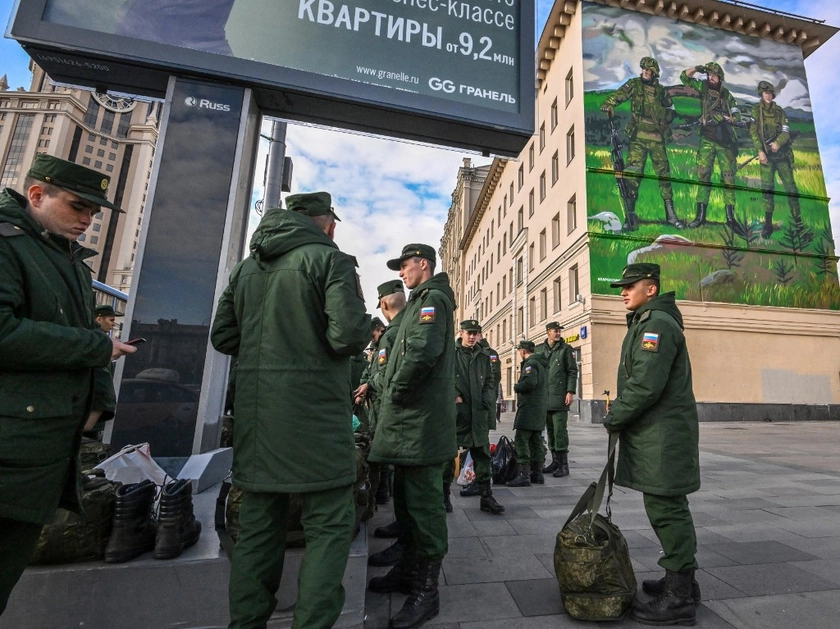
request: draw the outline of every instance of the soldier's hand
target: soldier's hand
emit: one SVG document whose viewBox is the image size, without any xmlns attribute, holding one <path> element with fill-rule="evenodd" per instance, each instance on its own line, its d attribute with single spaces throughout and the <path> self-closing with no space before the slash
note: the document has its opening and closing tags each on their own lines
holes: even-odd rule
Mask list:
<svg viewBox="0 0 840 629">
<path fill-rule="evenodd" d="M 707 68 L 703 65 L 698 65 L 693 69 L 698 73 L 707 73 Z"/>
<path fill-rule="evenodd" d="M 112 338 L 112 354 L 111 361 L 116 360 L 123 356 L 135 353 L 139 349 L 135 346 L 126 344 L 115 338 Z"/>
<path fill-rule="evenodd" d="M 767 156 L 765 152 L 762 151 L 758 153 L 758 157 L 759 161 L 762 165 L 766 165 L 769 163 L 768 160 Z"/>
<path fill-rule="evenodd" d="M 603 103 L 600 110 L 608 114 L 608 116 L 612 116 L 613 112 L 613 107 L 606 103 Z"/>
<path fill-rule="evenodd" d="M 775 141 L 769 144 L 769 147 L 772 152 L 778 152 L 779 148 L 780 148 L 779 144 Z"/>
<path fill-rule="evenodd" d="M 364 401 L 367 395 L 369 388 L 369 383 L 364 383 L 357 388 L 353 393 L 354 403 L 359 404 Z"/>
<path fill-rule="evenodd" d="M 463 396 L 457 395 L 455 401 L 456 404 L 462 404 L 464 401 L 462 397 Z"/>
<path fill-rule="evenodd" d="M 567 406 L 571 404 L 573 400 L 573 394 L 569 392 L 567 392 L 565 398 L 565 405 Z"/>
</svg>

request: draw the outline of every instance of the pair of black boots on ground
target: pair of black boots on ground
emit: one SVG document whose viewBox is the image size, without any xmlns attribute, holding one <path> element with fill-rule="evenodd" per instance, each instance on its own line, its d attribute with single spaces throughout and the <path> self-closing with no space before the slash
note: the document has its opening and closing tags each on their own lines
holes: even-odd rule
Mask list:
<svg viewBox="0 0 840 629">
<path fill-rule="evenodd" d="M 154 516 L 154 509 L 157 487 L 151 480 L 119 486 L 116 491 L 115 511 L 112 531 L 105 549 L 105 563 L 125 562 L 153 549 L 155 559 L 170 559 L 178 557 L 184 549 L 195 544 L 200 537 L 201 525 L 194 517 L 191 482 L 185 478 L 165 484 L 160 491 L 158 515 Z"/>
<path fill-rule="evenodd" d="M 551 473 L 553 477 L 557 478 L 564 477 L 569 475 L 568 452 L 551 451 L 552 462 L 542 469 L 543 474 L 547 474 Z"/>
<path fill-rule="evenodd" d="M 643 624 L 656 625 L 694 625 L 696 621 L 696 606 L 701 602 L 701 596 L 699 584 L 695 578 L 695 570 L 690 570 L 683 572 L 674 572 L 666 570 L 666 576 L 658 580 L 645 580 L 642 585 L 643 591 L 653 596 L 653 599 L 645 603 L 634 601 L 630 616 L 635 620 Z"/>
<path fill-rule="evenodd" d="M 480 496 L 480 510 L 495 515 L 502 515 L 505 511 L 505 507 L 498 503 L 494 497 L 490 481 L 472 482 L 459 491 L 461 497 L 469 497 Z M 447 513 L 451 513 L 453 510 L 450 500 L 450 485 L 444 484 L 444 502 Z"/>
</svg>

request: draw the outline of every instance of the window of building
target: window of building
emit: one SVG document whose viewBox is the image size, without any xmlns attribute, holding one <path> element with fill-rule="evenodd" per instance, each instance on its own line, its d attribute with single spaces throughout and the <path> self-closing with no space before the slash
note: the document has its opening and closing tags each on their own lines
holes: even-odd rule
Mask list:
<svg viewBox="0 0 840 629">
<path fill-rule="evenodd" d="M 532 217 L 534 213 L 535 209 L 535 194 L 533 189 L 532 189 L 529 194 L 529 217 Z"/>
<path fill-rule="evenodd" d="M 507 275 L 503 275 L 501 283 L 502 287 L 502 292 L 503 294 L 507 294 Z"/>
<path fill-rule="evenodd" d="M 77 238 L 77 242 L 84 242 L 86 239 L 86 234 L 83 233 Z"/>
<path fill-rule="evenodd" d="M 540 203 L 544 200 L 546 196 L 546 174 L 544 170 L 540 176 L 539 184 L 540 198 Z"/>
<path fill-rule="evenodd" d="M 579 286 L 579 282 L 578 265 L 573 265 L 569 270 L 569 297 L 570 303 L 576 301 L 577 297 L 580 293 Z"/>
<path fill-rule="evenodd" d="M 573 195 L 567 203 L 567 233 L 571 234 L 577 226 L 576 207 L 576 195 Z"/>
<path fill-rule="evenodd" d="M 83 157 L 83 159 L 82 164 L 87 166 L 88 164 L 89 166 L 91 161 L 89 157 Z"/>
<path fill-rule="evenodd" d="M 98 236 L 91 236 L 90 240 L 91 244 L 97 244 L 98 242 Z"/>
<path fill-rule="evenodd" d="M 100 157 L 104 157 L 105 153 L 106 152 L 102 149 L 98 149 L 97 152 L 97 156 Z"/>
<path fill-rule="evenodd" d="M 522 231 L 524 227 L 524 208 L 525 207 L 521 206 L 518 211 L 517 216 L 517 233 Z"/>
<path fill-rule="evenodd" d="M 553 300 L 554 312 L 557 313 L 561 312 L 562 307 L 561 290 L 561 278 L 557 277 L 553 282 Z"/>
<path fill-rule="evenodd" d="M 514 238 L 514 226 L 513 221 L 510 222 L 509 231 L 509 240 L 511 245 L 512 245 Z"/>
<path fill-rule="evenodd" d="M 95 142 L 96 138 L 96 135 L 92 133 L 88 133 L 88 141 L 91 142 Z"/>
<path fill-rule="evenodd" d="M 500 301 L 500 284 L 501 283 L 497 282 L 496 289 L 496 305 L 499 305 Z"/>
<path fill-rule="evenodd" d="M 570 69 L 565 79 L 565 103 L 567 107 L 574 96 L 574 90 L 573 71 L 574 70 Z"/>
<path fill-rule="evenodd" d="M 531 297 L 529 301 L 529 325 L 532 327 L 536 325 L 537 320 L 536 303 L 536 297 Z"/>
<path fill-rule="evenodd" d="M 95 223 L 92 225 L 92 229 L 94 232 L 98 232 L 101 231 L 101 223 Z"/>
<path fill-rule="evenodd" d="M 551 129 L 552 133 L 557 126 L 558 124 L 558 102 L 556 97 L 551 106 L 550 119 Z"/>
<path fill-rule="evenodd" d="M 507 329 L 507 318 L 502 319 L 501 330 L 501 338 L 505 338 L 504 339 L 508 338 Z"/>
<path fill-rule="evenodd" d="M 540 292 L 540 320 L 545 320 L 548 316 L 547 293 L 547 289 L 543 288 Z"/>
<path fill-rule="evenodd" d="M 519 307 L 517 313 L 517 323 L 518 321 L 517 329 L 519 334 L 522 335 L 524 334 L 524 318 L 523 307 Z"/>
<path fill-rule="evenodd" d="M 552 248 L 556 248 L 560 242 L 560 216 L 559 211 L 552 219 L 551 227 L 552 241 Z"/>
<path fill-rule="evenodd" d="M 514 285 L 513 266 L 509 271 L 509 282 L 508 287 L 509 293 L 513 291 Z"/>
<path fill-rule="evenodd" d="M 112 152 L 110 152 L 108 158 L 108 159 L 113 161 L 116 160 L 116 153 Z"/>
<path fill-rule="evenodd" d="M 566 136 L 566 144 L 567 160 L 567 164 L 573 160 L 575 156 L 575 131 L 573 125 L 568 132 Z"/>
<path fill-rule="evenodd" d="M 524 263 L 523 258 L 521 255 L 516 262 L 516 281 L 517 285 L 521 284 L 524 280 Z"/>
<path fill-rule="evenodd" d="M 520 164 L 518 171 L 518 189 L 521 190 L 524 184 L 524 164 Z"/>
<path fill-rule="evenodd" d="M 498 263 L 500 262 L 501 252 L 502 243 L 498 241 L 497 245 L 497 249 L 496 262 Z"/>
<path fill-rule="evenodd" d="M 535 161 L 535 153 L 534 146 L 533 142 L 532 142 L 529 147 L 529 172 L 533 170 Z"/>
<path fill-rule="evenodd" d="M 93 146 L 89 145 L 86 145 L 84 149 L 84 151 L 85 153 L 92 154 L 93 150 Z"/>
<path fill-rule="evenodd" d="M 547 253 L 546 248 L 547 236 L 546 231 L 544 228 L 539 235 L 539 257 L 540 261 L 545 260 Z"/>
<path fill-rule="evenodd" d="M 528 265 L 529 271 L 533 271 L 535 267 L 535 244 L 531 243 L 529 246 L 528 261 Z"/>
<path fill-rule="evenodd" d="M 131 113 L 126 113 L 121 114 L 118 126 L 117 133 L 117 137 L 123 138 L 127 137 L 127 134 L 129 130 L 131 121 Z"/>
<path fill-rule="evenodd" d="M 100 109 L 99 103 L 91 98 L 84 120 L 84 125 L 90 128 L 96 128 L 96 123 Z M 94 138 L 88 138 L 92 140 Z"/>
<path fill-rule="evenodd" d="M 114 170 L 114 165 L 112 164 L 106 164 L 105 169 L 107 173 L 112 173 Z"/>
<path fill-rule="evenodd" d="M 112 132 L 116 114 L 112 111 L 108 110 L 104 110 L 102 117 L 102 121 L 101 128 L 102 133 L 110 135 Z"/>
<path fill-rule="evenodd" d="M 553 154 L 551 164 L 551 174 L 552 186 L 558 181 L 559 177 L 559 150 Z"/>
<path fill-rule="evenodd" d="M 514 197 L 514 184 L 515 183 L 511 182 L 509 188 L 509 194 L 511 205 L 513 205 Z"/>
<path fill-rule="evenodd" d="M 102 167 L 102 162 L 100 161 L 95 161 L 94 164 L 94 168 L 97 169 L 101 169 Z"/>
<path fill-rule="evenodd" d="M 29 164 L 23 164 L 25 150 L 33 126 L 35 114 L 23 114 L 18 116 L 12 135 L 8 151 L 0 180 L 0 187 L 12 187 L 17 184 L 17 180 L 23 168 L 28 168 Z"/>
<path fill-rule="evenodd" d="M 107 138 L 103 137 L 100 137 L 99 142 L 100 145 L 102 146 L 106 146 L 108 145 L 108 141 Z"/>
<path fill-rule="evenodd" d="M 544 122 L 540 125 L 539 132 L 539 148 L 541 154 L 544 149 L 546 140 L 545 135 L 545 124 Z"/>
</svg>

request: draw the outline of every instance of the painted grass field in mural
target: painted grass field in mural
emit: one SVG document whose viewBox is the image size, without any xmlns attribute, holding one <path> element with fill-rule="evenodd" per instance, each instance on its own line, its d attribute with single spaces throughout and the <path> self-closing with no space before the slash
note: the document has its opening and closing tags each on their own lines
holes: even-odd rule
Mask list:
<svg viewBox="0 0 840 629">
<path fill-rule="evenodd" d="M 816 138 L 801 53 L 797 47 L 662 18 L 585 3 L 584 40 L 588 228 L 591 236 L 592 291 L 613 294 L 608 282 L 620 277 L 623 267 L 630 262 L 655 262 L 663 266 L 664 290 L 673 290 L 683 299 L 808 308 L 840 309 L 840 291 L 823 174 Z M 761 164 L 754 141 L 764 142 L 766 154 L 780 150 L 772 188 L 764 189 L 770 170 Z M 638 177 L 640 149 L 653 154 L 664 145 L 671 186 L 661 186 L 663 169 L 648 156 Z M 758 119 L 776 106 L 780 121 L 775 128 Z M 616 176 L 617 154 L 624 163 L 624 172 Z M 771 145 L 779 136 L 786 145 L 780 149 Z M 712 73 L 719 73 L 725 80 L 714 83 Z M 662 107 L 650 103 L 658 96 Z M 710 149 L 718 159 L 708 160 Z"/>
</svg>

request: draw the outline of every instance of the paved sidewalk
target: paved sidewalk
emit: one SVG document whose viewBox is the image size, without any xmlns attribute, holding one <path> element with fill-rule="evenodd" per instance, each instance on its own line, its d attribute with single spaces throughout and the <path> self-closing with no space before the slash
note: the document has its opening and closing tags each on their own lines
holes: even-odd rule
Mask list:
<svg viewBox="0 0 840 629">
<path fill-rule="evenodd" d="M 698 536 L 699 580 L 703 597 L 696 626 L 703 628 L 810 629 L 840 626 L 840 438 L 840 422 L 768 423 L 701 423 L 701 490 L 689 496 Z M 480 512 L 477 498 L 461 498 L 453 484 L 454 513 L 449 515 L 449 550 L 441 575 L 441 614 L 424 626 L 429 629 L 553 629 L 565 627 L 642 627 L 630 619 L 606 625 L 572 620 L 563 609 L 553 567 L 554 538 L 583 490 L 604 468 L 607 435 L 600 426 L 570 422 L 570 478 L 546 478 L 546 485 L 527 488 L 494 488 L 495 498 L 508 509 L 502 517 Z M 616 487 L 611 504 L 613 517 L 628 541 L 641 597 L 641 580 L 662 575 L 656 563 L 661 549 L 646 519 L 640 493 Z M 405 596 L 367 593 L 365 629 L 383 629 L 404 600 Z M 391 521 L 393 515 L 390 504 L 379 511 L 370 523 L 370 553 L 379 551 L 390 542 L 372 537 L 372 530 Z M 513 413 L 508 413 L 490 441 L 495 442 L 502 433 L 511 437 Z M 369 568 L 368 577 L 386 573 L 386 568 Z"/>
</svg>

